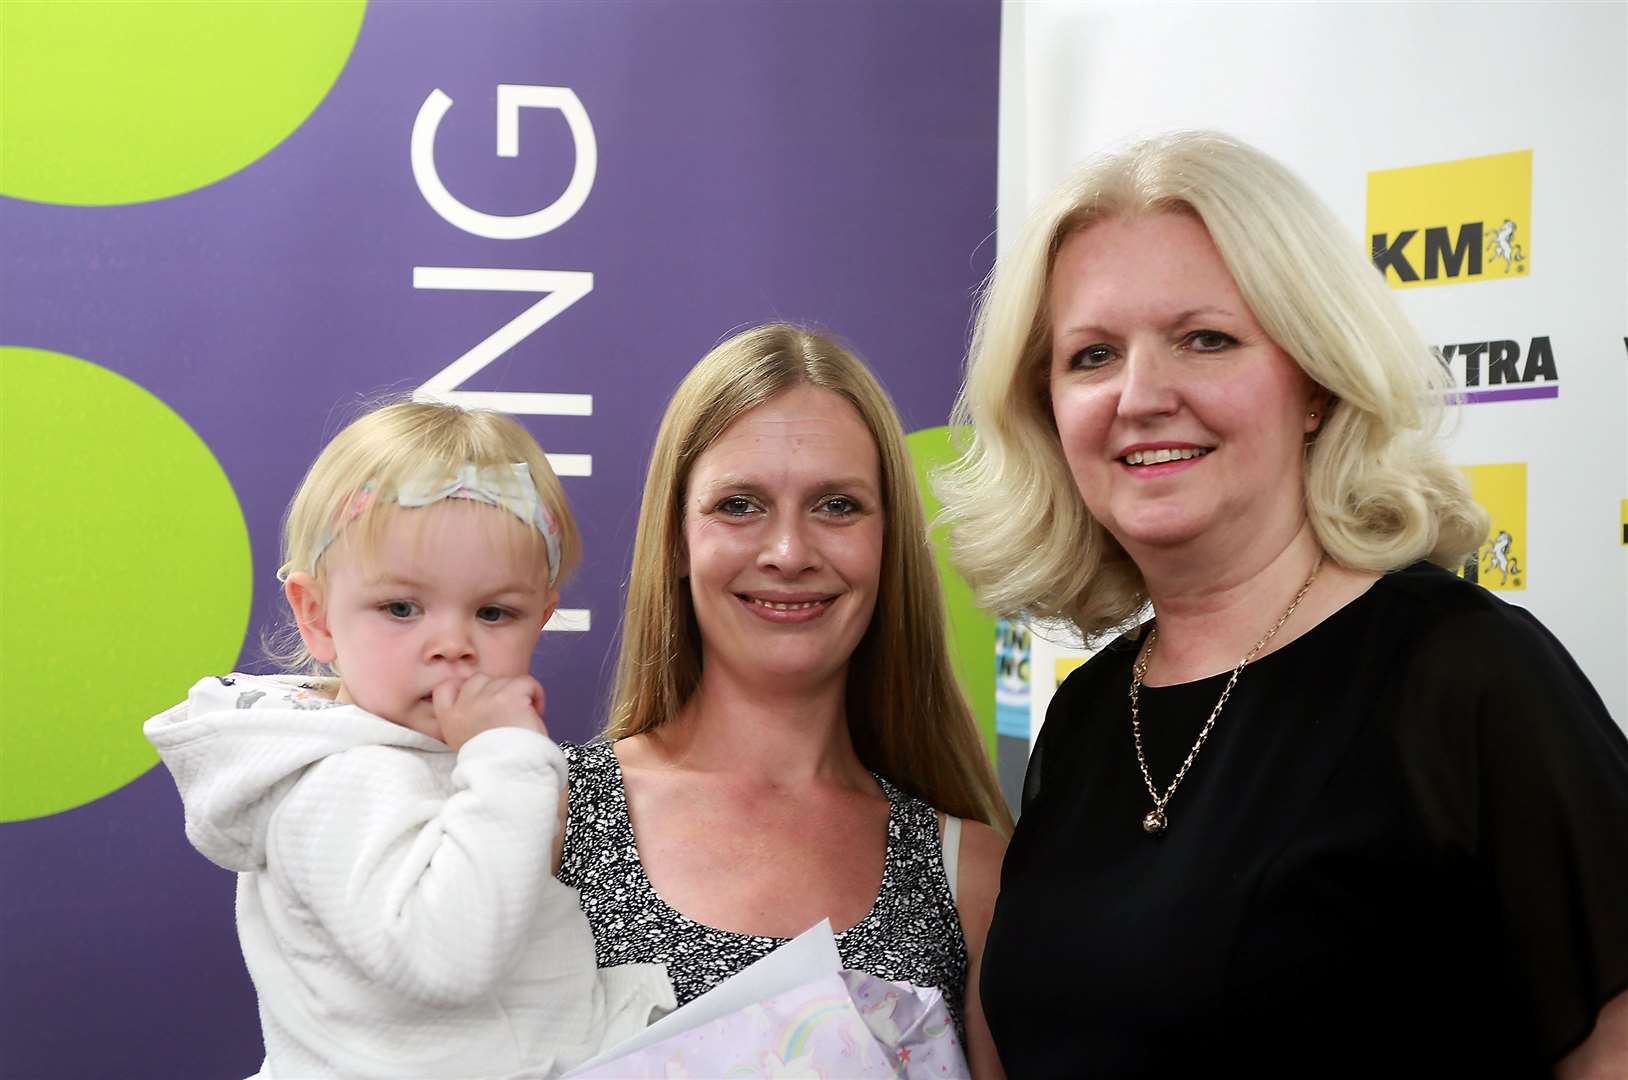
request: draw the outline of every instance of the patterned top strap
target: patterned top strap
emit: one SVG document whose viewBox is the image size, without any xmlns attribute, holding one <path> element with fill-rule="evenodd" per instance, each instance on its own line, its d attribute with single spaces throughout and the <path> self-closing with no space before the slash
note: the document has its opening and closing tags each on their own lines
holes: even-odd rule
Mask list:
<svg viewBox="0 0 1628 1080">
<path fill-rule="evenodd" d="M 652 887 L 640 859 L 630 819 L 620 768 L 611 743 L 562 744 L 569 766 L 569 804 L 559 880 L 580 890 L 580 901 L 594 934 L 599 967 L 639 962 L 666 963 L 680 1004 L 693 999 L 786 942 L 784 938 L 740 934 L 699 924 L 669 906 Z M 835 935 L 843 966 L 892 980 L 941 989 L 959 1030 L 967 964 L 966 945 L 944 869 L 937 810 L 877 776 L 890 808 L 882 885 L 870 911 L 857 924 Z"/>
</svg>

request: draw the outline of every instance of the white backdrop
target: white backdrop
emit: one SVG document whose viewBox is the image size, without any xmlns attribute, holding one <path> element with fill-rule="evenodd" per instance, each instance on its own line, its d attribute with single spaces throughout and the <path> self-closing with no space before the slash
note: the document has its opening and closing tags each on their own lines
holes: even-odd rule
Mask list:
<svg viewBox="0 0 1628 1080">
<path fill-rule="evenodd" d="M 1174 128 L 1217 127 L 1277 156 L 1312 185 L 1348 225 L 1353 243 L 1370 244 L 1369 173 L 1530 150 L 1531 220 L 1517 225 L 1525 261 L 1510 268 L 1489 251 L 1482 277 L 1397 290 L 1398 298 L 1434 345 L 1515 340 L 1526 364 L 1534 337 L 1549 337 L 1557 377 L 1531 383 L 1554 396 L 1463 405 L 1450 454 L 1463 466 L 1526 464 L 1524 507 L 1516 487 L 1495 494 L 1494 527 L 1510 530 L 1522 565 L 1499 595 L 1531 610 L 1568 646 L 1621 725 L 1628 722 L 1628 263 L 1628 4 L 1421 4 L 1007 3 L 1003 8 L 999 237 L 1011 244 L 1030 208 L 1084 156 L 1106 145 Z M 1033 730 L 1038 730 L 1053 689 L 1058 660 L 1080 655 L 1039 636 L 1034 643 Z M 1392 222 L 1393 226 L 1460 225 L 1479 211 L 1440 221 Z M 1519 481 L 1519 469 L 1502 471 L 1501 480 Z"/>
</svg>

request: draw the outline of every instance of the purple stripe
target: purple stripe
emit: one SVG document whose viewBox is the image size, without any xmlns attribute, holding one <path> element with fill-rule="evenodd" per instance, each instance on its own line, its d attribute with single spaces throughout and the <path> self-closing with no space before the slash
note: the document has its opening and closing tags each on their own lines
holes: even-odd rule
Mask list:
<svg viewBox="0 0 1628 1080">
<path fill-rule="evenodd" d="M 1553 383 L 1539 386 L 1519 386 L 1495 390 L 1469 391 L 1462 394 L 1461 400 L 1467 404 L 1502 401 L 1558 397 L 1559 387 Z"/>
</svg>

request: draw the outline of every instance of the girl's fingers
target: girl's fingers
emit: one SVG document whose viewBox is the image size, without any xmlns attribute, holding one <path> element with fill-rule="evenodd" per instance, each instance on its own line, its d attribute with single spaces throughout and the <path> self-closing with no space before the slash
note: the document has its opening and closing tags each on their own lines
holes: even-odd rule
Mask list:
<svg viewBox="0 0 1628 1080">
<path fill-rule="evenodd" d="M 459 683 L 451 678 L 435 685 L 432 689 L 431 696 L 432 708 L 437 716 L 444 716 L 453 706 L 459 697 L 462 687 Z"/>
</svg>

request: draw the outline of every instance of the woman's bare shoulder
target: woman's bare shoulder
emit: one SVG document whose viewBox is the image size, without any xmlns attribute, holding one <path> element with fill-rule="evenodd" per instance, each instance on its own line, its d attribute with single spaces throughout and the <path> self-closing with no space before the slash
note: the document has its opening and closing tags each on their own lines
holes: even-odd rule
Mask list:
<svg viewBox="0 0 1628 1080">
<path fill-rule="evenodd" d="M 998 830 L 981 822 L 966 820 L 962 825 L 959 856 L 960 874 L 967 885 L 982 891 L 985 886 L 991 901 L 998 886 L 1000 869 L 1009 839 Z"/>
</svg>

